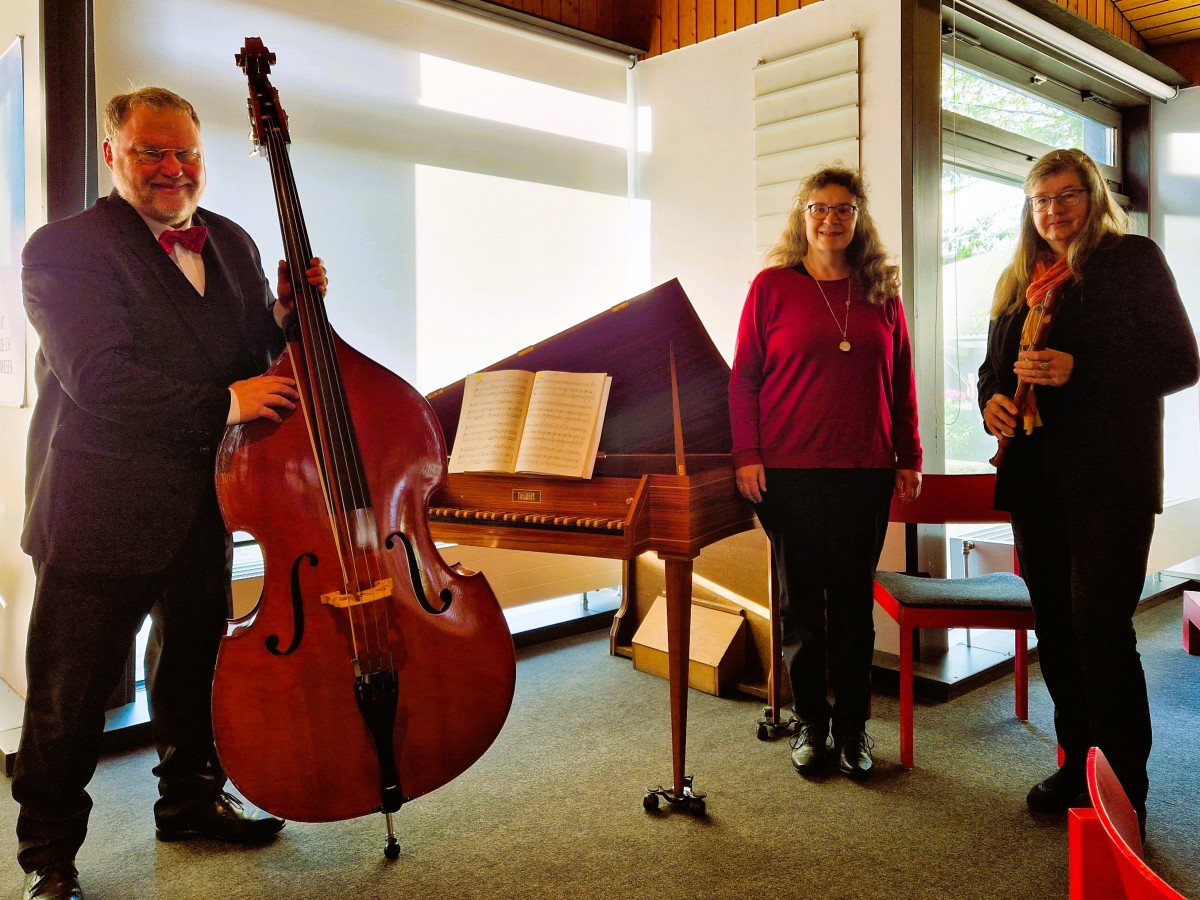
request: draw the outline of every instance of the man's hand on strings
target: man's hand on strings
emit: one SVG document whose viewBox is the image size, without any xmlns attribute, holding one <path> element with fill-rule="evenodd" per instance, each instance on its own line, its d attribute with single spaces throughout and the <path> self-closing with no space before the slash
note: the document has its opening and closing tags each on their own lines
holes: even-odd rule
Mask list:
<svg viewBox="0 0 1200 900">
<path fill-rule="evenodd" d="M 289 268 L 286 260 L 280 260 L 278 264 L 276 295 L 278 299 L 275 308 L 275 317 L 278 324 L 282 327 L 295 309 L 295 299 L 291 282 Z M 308 283 L 316 287 L 323 296 L 327 289 L 328 282 L 326 270 L 320 258 L 313 258 L 310 262 L 310 266 L 306 271 L 306 276 Z"/>
</svg>

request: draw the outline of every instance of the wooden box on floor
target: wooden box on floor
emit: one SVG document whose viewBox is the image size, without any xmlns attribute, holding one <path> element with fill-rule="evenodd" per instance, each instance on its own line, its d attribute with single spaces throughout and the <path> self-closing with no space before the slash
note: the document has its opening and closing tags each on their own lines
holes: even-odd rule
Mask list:
<svg viewBox="0 0 1200 900">
<path fill-rule="evenodd" d="M 743 670 L 735 683 L 728 685 L 728 689 L 761 698 L 767 697 L 770 622 L 769 617 L 770 545 L 761 528 L 755 528 L 707 546 L 694 562 L 693 611 L 701 605 L 745 619 L 745 653 Z M 610 636 L 610 653 L 628 658 L 633 656 L 633 638 L 657 597 L 663 593 L 665 584 L 663 563 L 654 553 L 647 553 L 628 563 L 625 570 L 623 604 L 614 621 Z"/>
<path fill-rule="evenodd" d="M 742 674 L 745 658 L 745 620 L 742 616 L 693 603 L 691 619 L 691 635 L 689 669 L 689 687 L 720 696 L 728 686 L 735 684 Z M 632 646 L 633 665 L 638 670 L 666 678 L 668 673 L 666 602 L 664 596 L 659 596 L 635 633 Z"/>
</svg>

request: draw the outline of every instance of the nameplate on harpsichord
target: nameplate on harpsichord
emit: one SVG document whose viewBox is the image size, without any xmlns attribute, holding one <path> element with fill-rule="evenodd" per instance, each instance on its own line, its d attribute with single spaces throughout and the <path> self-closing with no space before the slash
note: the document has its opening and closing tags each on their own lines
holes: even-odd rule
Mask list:
<svg viewBox="0 0 1200 900">
<path fill-rule="evenodd" d="M 522 490 L 514 489 L 512 492 L 512 498 L 514 502 L 525 503 L 542 503 L 542 492 L 537 490 Z"/>
</svg>

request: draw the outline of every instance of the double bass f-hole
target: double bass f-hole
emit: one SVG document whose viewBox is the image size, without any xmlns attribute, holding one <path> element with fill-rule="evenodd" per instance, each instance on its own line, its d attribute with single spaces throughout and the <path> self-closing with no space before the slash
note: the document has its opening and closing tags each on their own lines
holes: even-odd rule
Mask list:
<svg viewBox="0 0 1200 900">
<path fill-rule="evenodd" d="M 429 602 L 427 593 L 424 587 L 424 580 L 421 576 L 421 569 L 414 549 L 411 542 L 403 532 L 395 531 L 388 535 L 384 546 L 391 550 L 398 539 L 404 547 L 414 594 L 419 604 L 424 610 L 433 615 L 440 615 L 448 611 L 452 605 L 453 595 L 449 589 L 443 589 L 439 592 L 438 596 L 442 603 L 441 607 L 436 608 Z"/>
<path fill-rule="evenodd" d="M 304 553 L 293 562 L 290 581 L 293 619 L 293 631 L 291 643 L 285 650 L 279 650 L 280 640 L 279 635 L 271 634 L 265 640 L 265 647 L 269 653 L 279 656 L 287 656 L 293 653 L 299 646 L 303 637 L 304 625 L 303 594 L 300 581 L 300 567 L 302 562 L 306 562 L 313 567 L 318 565 L 318 557 L 311 553 Z"/>
</svg>

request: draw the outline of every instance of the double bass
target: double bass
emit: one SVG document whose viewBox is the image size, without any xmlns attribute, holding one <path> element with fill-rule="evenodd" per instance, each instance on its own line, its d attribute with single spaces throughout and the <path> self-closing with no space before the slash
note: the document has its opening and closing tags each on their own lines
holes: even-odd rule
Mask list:
<svg viewBox="0 0 1200 900">
<path fill-rule="evenodd" d="M 217 456 L 216 488 L 227 529 L 251 532 L 262 547 L 265 567 L 262 597 L 249 615 L 231 621 L 220 645 L 211 700 L 217 753 L 230 780 L 252 803 L 279 817 L 308 822 L 339 821 L 381 811 L 386 816 L 388 858 L 400 854 L 391 817 L 403 803 L 437 789 L 469 768 L 489 747 L 505 723 L 516 683 L 513 642 L 496 598 L 483 576 L 444 563 L 429 533 L 426 512 L 430 497 L 446 480 L 446 444 L 437 418 L 423 397 L 405 381 L 343 342 L 330 325 L 321 293 L 303 278 L 311 252 L 288 155 L 288 122 L 268 77 L 275 58 L 258 38 L 248 38 L 235 60 L 249 78 L 251 130 L 258 149 L 269 161 L 296 306 L 285 349 L 268 373 L 295 379 L 300 402 L 279 424 L 260 419 L 228 429 Z"/>
</svg>

